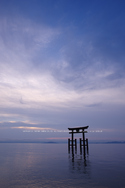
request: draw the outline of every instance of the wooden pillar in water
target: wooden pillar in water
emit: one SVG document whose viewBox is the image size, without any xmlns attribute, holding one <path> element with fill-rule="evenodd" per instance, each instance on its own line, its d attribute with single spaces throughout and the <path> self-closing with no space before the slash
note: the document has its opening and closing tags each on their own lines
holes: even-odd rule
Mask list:
<svg viewBox="0 0 125 188">
<path fill-rule="evenodd" d="M 86 141 L 87 151 L 87 155 L 88 153 L 88 139 L 86 137 Z"/>
<path fill-rule="evenodd" d="M 72 154 L 74 154 L 73 149 L 73 129 L 72 132 Z"/>
<path fill-rule="evenodd" d="M 75 139 L 75 153 L 77 153 L 77 139 Z"/>
<path fill-rule="evenodd" d="M 84 129 L 83 131 L 83 141 L 84 153 L 85 155 L 85 140 Z"/>
<path fill-rule="evenodd" d="M 68 151 L 70 154 L 70 139 L 68 139 Z"/>
<path fill-rule="evenodd" d="M 82 148 L 81 137 L 80 140 L 80 154 L 82 154 Z"/>
</svg>

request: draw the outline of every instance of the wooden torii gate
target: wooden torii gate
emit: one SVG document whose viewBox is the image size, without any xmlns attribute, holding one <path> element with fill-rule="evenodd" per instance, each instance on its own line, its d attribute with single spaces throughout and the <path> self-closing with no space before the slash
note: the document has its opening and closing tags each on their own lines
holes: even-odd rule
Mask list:
<svg viewBox="0 0 125 188">
<path fill-rule="evenodd" d="M 85 140 L 85 133 L 86 133 L 88 132 L 84 130 L 87 129 L 88 129 L 89 126 L 84 126 L 86 127 L 80 127 L 72 128 L 67 128 L 70 130 L 68 131 L 72 131 L 68 133 L 71 134 L 71 139 L 72 140 L 68 139 L 68 148 L 70 153 L 70 146 L 72 146 L 72 155 L 73 153 L 73 147 L 74 145 L 76 149 L 77 147 L 77 140 L 76 140 L 77 139 L 73 140 L 74 138 L 74 134 L 78 133 L 82 133 L 82 140 L 80 137 L 80 153 L 82 150 L 82 145 L 84 149 L 84 155 L 85 153 L 85 146 L 87 146 L 87 151 L 88 149 L 88 139 Z M 74 143 L 75 140 L 75 144 Z"/>
</svg>

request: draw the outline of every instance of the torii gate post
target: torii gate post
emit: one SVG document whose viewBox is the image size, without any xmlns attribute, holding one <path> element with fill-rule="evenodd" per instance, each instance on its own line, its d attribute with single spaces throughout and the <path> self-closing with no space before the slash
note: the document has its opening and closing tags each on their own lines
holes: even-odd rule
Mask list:
<svg viewBox="0 0 125 188">
<path fill-rule="evenodd" d="M 85 155 L 85 146 L 87 146 L 87 152 L 88 150 L 88 139 L 85 140 L 85 133 L 87 133 L 87 131 L 83 131 L 89 127 L 90 126 L 87 126 L 83 127 L 79 127 L 73 128 L 69 128 L 68 127 L 69 131 L 71 130 L 71 132 L 68 133 L 71 134 L 71 139 L 72 140 L 68 139 L 68 149 L 70 153 L 70 146 L 72 146 L 72 154 L 74 154 L 73 147 L 74 145 L 76 150 L 77 146 L 77 141 L 75 138 L 75 145 L 72 143 L 74 142 L 73 138 L 73 134 L 78 133 L 82 133 L 83 139 L 83 140 L 80 138 L 80 149 L 80 153 L 82 153 L 82 147 L 81 146 L 83 146 L 84 148 L 84 153 Z M 70 143 L 71 140 L 71 145 Z M 82 142 L 83 141 L 83 145 Z"/>
<path fill-rule="evenodd" d="M 74 154 L 74 150 L 73 146 L 75 146 L 75 153 L 77 150 L 77 139 L 74 140 L 73 135 L 74 133 L 72 129 L 72 132 L 68 133 L 71 134 L 71 139 L 72 140 L 68 139 L 68 150 L 70 153 L 70 146 L 72 146 L 72 154 Z M 70 143 L 71 140 L 71 145 Z M 74 142 L 75 140 L 75 144 Z"/>
</svg>

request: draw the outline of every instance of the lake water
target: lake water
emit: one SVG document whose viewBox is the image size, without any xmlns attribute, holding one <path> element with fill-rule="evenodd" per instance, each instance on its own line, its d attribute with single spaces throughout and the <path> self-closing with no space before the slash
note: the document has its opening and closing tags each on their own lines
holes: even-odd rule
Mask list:
<svg viewBox="0 0 125 188">
<path fill-rule="evenodd" d="M 1 152 L 0 157 L 0 188 L 52 188 L 50 187 L 59 188 L 65 187 L 67 188 L 71 187 L 86 188 L 94 187 L 95 188 L 109 188 L 107 187 L 116 188 L 125 188 L 125 144 L 89 144 L 89 154 L 86 154 L 86 157 L 84 159 L 83 153 L 81 156 L 78 149 L 77 154 L 74 154 L 74 159 L 72 159 L 72 154 L 68 153 L 68 144 L 55 144 L 25 143 L 0 143 L 0 149 Z"/>
</svg>

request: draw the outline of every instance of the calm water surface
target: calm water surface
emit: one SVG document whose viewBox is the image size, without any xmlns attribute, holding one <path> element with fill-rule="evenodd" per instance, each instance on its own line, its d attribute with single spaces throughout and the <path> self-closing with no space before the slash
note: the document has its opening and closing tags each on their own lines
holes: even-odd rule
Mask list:
<svg viewBox="0 0 125 188">
<path fill-rule="evenodd" d="M 0 188 L 49 188 L 53 187 L 57 188 L 66 187 L 82 187 L 88 188 L 92 187 L 107 188 L 109 187 L 114 188 L 125 188 L 125 144 L 89 144 L 89 154 L 86 154 L 86 158 L 77 151 L 77 154 L 74 154 L 74 160 L 72 159 L 72 155 L 68 153 L 67 144 L 31 144 L 21 143 L 23 144 L 15 143 L 1 143 L 0 146 L 1 155 L 0 156 Z"/>
</svg>

